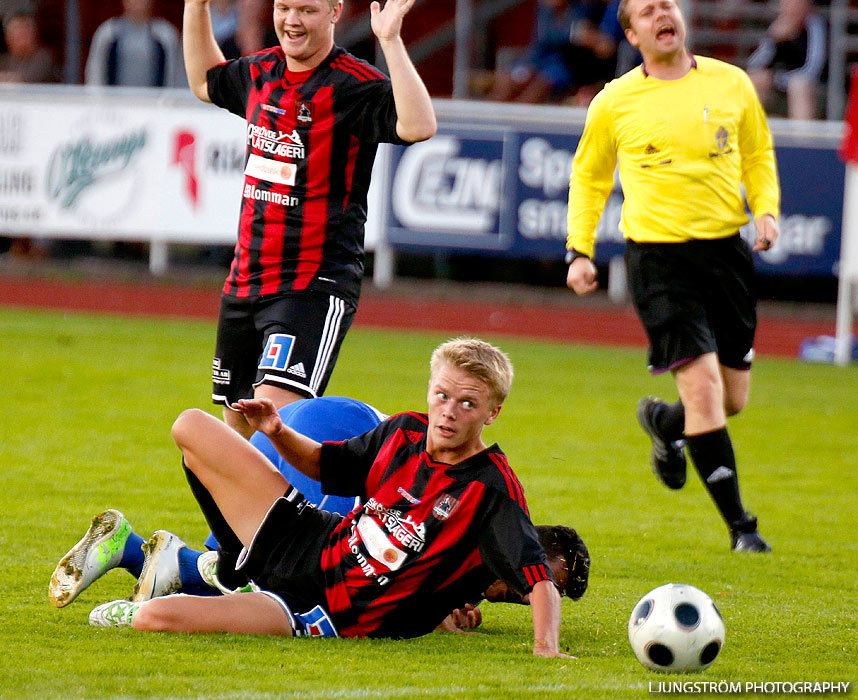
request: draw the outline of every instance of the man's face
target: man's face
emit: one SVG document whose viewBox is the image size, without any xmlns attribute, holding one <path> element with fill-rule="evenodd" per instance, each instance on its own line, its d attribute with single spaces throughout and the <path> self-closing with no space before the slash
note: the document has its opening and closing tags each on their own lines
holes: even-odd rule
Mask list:
<svg viewBox="0 0 858 700">
<path fill-rule="evenodd" d="M 273 14 L 275 30 L 281 45 L 287 57 L 300 64 L 306 64 L 308 68 L 316 66 L 330 51 L 333 45 L 333 26 L 338 20 L 342 11 L 341 1 L 333 11 L 328 0 L 275 0 Z"/>
<path fill-rule="evenodd" d="M 484 382 L 458 367 L 444 362 L 430 378 L 427 400 L 429 412 L 429 427 L 427 435 L 427 447 L 433 458 L 448 462 L 457 456 L 464 459 L 483 449 L 481 434 L 483 427 L 493 422 L 502 408 L 493 397 L 489 388 Z"/>
<path fill-rule="evenodd" d="M 133 20 L 143 22 L 148 21 L 151 16 L 152 0 L 123 0 L 123 5 L 124 13 Z"/>
<path fill-rule="evenodd" d="M 687 33 L 685 21 L 675 0 L 633 0 L 629 4 L 629 17 L 631 26 L 626 32 L 626 37 L 632 45 L 640 50 L 644 60 L 662 60 L 675 55 L 684 49 Z"/>
</svg>

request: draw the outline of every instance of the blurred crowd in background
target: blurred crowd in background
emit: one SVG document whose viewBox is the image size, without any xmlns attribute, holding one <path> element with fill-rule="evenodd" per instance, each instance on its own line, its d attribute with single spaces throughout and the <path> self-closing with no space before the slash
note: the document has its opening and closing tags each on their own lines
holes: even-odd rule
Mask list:
<svg viewBox="0 0 858 700">
<path fill-rule="evenodd" d="M 0 54 L 0 81 L 31 83 L 74 82 L 103 85 L 185 87 L 180 35 L 182 3 L 165 0 L 79 0 L 74 4 L 76 37 L 68 37 L 68 0 L 2 0 Z M 585 106 L 607 81 L 637 65 L 637 52 L 628 44 L 617 18 L 618 0 L 523 0 L 503 3 L 473 0 L 474 8 L 502 8 L 483 11 L 471 37 L 471 75 L 467 90 L 470 98 L 533 103 L 562 103 Z M 685 1 L 687 15 L 693 19 L 696 5 L 725 5 L 717 12 L 715 24 L 730 25 L 745 38 L 734 42 L 724 33 L 723 45 L 699 46 L 692 40 L 692 50 L 732 61 L 748 69 L 771 115 L 806 119 L 825 118 L 822 94 L 826 79 L 828 38 L 825 3 L 811 0 L 767 0 L 738 3 L 734 0 Z M 245 55 L 276 43 L 270 16 L 270 0 L 211 0 L 214 31 L 226 58 Z M 415 59 L 434 96 L 449 96 L 452 91 L 452 37 L 432 39 L 456 12 L 456 0 L 418 1 L 405 40 L 421 43 L 424 55 L 449 59 L 420 61 L 419 50 Z M 377 58 L 368 20 L 368 1 L 347 0 L 337 32 L 338 41 L 353 53 L 372 62 Z M 702 22 L 709 22 L 713 16 L 703 14 Z"/>
</svg>

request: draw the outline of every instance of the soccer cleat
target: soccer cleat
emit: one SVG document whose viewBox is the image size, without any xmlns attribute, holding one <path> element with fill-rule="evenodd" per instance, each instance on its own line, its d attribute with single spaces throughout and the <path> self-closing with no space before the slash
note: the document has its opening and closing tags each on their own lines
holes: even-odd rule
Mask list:
<svg viewBox="0 0 858 700">
<path fill-rule="evenodd" d="M 771 546 L 762 538 L 757 529 L 757 518 L 747 513 L 742 520 L 732 523 L 731 528 L 731 546 L 733 551 L 740 552 L 745 552 L 764 553 L 771 552 Z"/>
<path fill-rule="evenodd" d="M 757 531 L 750 533 L 732 533 L 731 541 L 733 551 L 738 552 L 747 552 L 764 553 L 771 552 L 771 547 L 761 536 Z"/>
<path fill-rule="evenodd" d="M 165 530 L 157 530 L 152 537 L 141 546 L 145 554 L 145 559 L 141 573 L 135 586 L 130 600 L 134 602 L 144 602 L 156 597 L 164 596 L 179 591 L 182 587 L 179 565 L 178 554 L 179 549 L 187 545 L 177 536 Z"/>
<path fill-rule="evenodd" d="M 683 487 L 686 481 L 687 462 L 684 450 L 685 440 L 666 441 L 659 433 L 652 419 L 652 415 L 655 407 L 665 402 L 652 396 L 642 398 L 638 404 L 636 412 L 637 418 L 644 431 L 648 434 L 652 441 L 651 458 L 652 469 L 658 479 L 670 489 L 679 489 Z"/>
<path fill-rule="evenodd" d="M 94 517 L 90 526 L 83 538 L 61 559 L 52 575 L 49 587 L 49 600 L 56 607 L 63 607 L 69 604 L 84 590 L 106 572 L 118 566 L 122 558 L 127 540 L 132 531 L 131 526 L 120 511 L 108 509 Z"/>
<path fill-rule="evenodd" d="M 129 601 L 124 600 L 116 600 L 102 604 L 94 608 L 90 613 L 89 618 L 89 622 L 91 626 L 102 627 L 118 627 L 131 626 L 133 615 L 142 604 Z"/>
<path fill-rule="evenodd" d="M 241 588 L 231 589 L 223 585 L 217 577 L 217 573 L 219 557 L 218 552 L 210 550 L 202 553 L 197 561 L 198 572 L 205 583 L 225 595 L 256 590 L 250 582 Z"/>
</svg>

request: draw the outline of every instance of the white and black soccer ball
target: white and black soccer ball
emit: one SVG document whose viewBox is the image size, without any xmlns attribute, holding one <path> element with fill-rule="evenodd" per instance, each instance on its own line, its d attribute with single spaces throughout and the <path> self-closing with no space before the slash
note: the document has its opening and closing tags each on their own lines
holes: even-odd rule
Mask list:
<svg viewBox="0 0 858 700">
<path fill-rule="evenodd" d="M 725 640 L 725 626 L 721 615 L 711 598 L 700 590 L 690 585 L 669 583 L 656 588 L 643 596 L 633 609 L 628 625 L 628 635 L 631 646 L 639 662 L 647 669 L 664 672 L 699 672 L 711 665 L 719 655 Z"/>
</svg>

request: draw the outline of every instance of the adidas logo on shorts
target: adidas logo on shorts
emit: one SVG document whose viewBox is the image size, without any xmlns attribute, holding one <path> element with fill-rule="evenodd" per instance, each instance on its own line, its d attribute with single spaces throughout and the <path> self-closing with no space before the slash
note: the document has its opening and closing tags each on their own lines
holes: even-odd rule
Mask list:
<svg viewBox="0 0 858 700">
<path fill-rule="evenodd" d="M 295 375 L 301 378 L 306 379 L 307 375 L 302 361 L 292 366 L 287 369 L 287 373 Z"/>
</svg>

